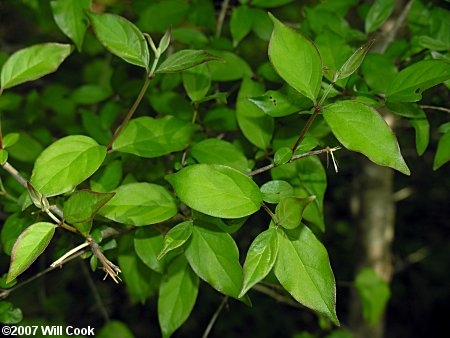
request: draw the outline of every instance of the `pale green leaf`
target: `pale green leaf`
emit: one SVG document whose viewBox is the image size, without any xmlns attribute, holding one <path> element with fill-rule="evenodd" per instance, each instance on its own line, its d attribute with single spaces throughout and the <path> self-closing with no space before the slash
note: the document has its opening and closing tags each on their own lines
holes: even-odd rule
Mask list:
<svg viewBox="0 0 450 338">
<path fill-rule="evenodd" d="M 316 199 L 315 195 L 304 198 L 290 197 L 283 198 L 276 208 L 275 214 L 278 224 L 287 229 L 293 229 L 300 226 L 304 211 L 308 205 Z"/>
<path fill-rule="evenodd" d="M 197 275 L 208 283 L 218 291 L 237 299 L 242 286 L 242 270 L 239 261 L 239 254 L 237 246 L 232 237 L 227 233 L 220 230 L 213 225 L 209 224 L 200 223 L 200 221 L 194 221 L 194 225 L 191 237 L 185 249 L 185 255 L 190 265 Z"/>
<path fill-rule="evenodd" d="M 175 53 L 170 56 L 156 68 L 156 73 L 174 73 L 183 71 L 204 63 L 212 61 L 222 61 L 222 59 L 203 50 L 182 50 L 176 53 Z"/>
<path fill-rule="evenodd" d="M 134 154 L 142 157 L 149 158 L 159 157 L 170 153 L 183 150 L 190 142 L 192 136 L 197 127 L 191 123 L 177 119 L 171 116 L 167 116 L 160 119 L 156 119 L 145 116 L 131 120 L 112 145 L 112 149 L 117 151 Z"/>
<path fill-rule="evenodd" d="M 193 102 L 197 102 L 203 99 L 207 94 L 211 84 L 211 77 L 209 69 L 206 64 L 202 64 L 197 66 L 183 72 L 182 74 L 183 84 L 186 91 L 189 97 Z"/>
<path fill-rule="evenodd" d="M 54 234 L 56 225 L 48 222 L 39 222 L 30 226 L 24 231 L 21 234 L 17 239 L 12 249 L 11 260 L 6 283 L 8 283 L 15 279 L 29 267 L 45 249 L 48 245 Z"/>
<path fill-rule="evenodd" d="M 198 292 L 199 280 L 197 276 L 192 270 L 184 256 L 180 255 L 173 259 L 170 263 L 167 269 L 167 274 L 162 279 L 159 291 L 158 304 L 158 316 L 163 338 L 170 337 L 174 331 L 178 329 L 188 318 L 195 304 Z"/>
<path fill-rule="evenodd" d="M 150 56 L 148 46 L 145 38 L 141 31 L 132 23 L 123 17 L 113 14 L 99 14 L 90 12 L 89 15 L 90 20 L 98 40 L 113 54 L 121 58 L 131 64 L 142 67 L 148 70 Z"/>
<path fill-rule="evenodd" d="M 286 26 L 270 14 L 270 16 L 274 24 L 274 28 L 269 45 L 269 57 L 272 64 L 279 75 L 291 86 L 301 93 L 315 102 L 321 86 L 322 76 L 322 64 L 319 52 L 312 42 L 299 33 Z"/>
<path fill-rule="evenodd" d="M 263 200 L 268 203 L 273 203 L 275 204 L 280 202 L 283 198 L 290 197 L 294 195 L 294 190 L 292 186 L 288 182 L 281 180 L 272 180 L 274 181 L 269 181 L 262 185 L 260 189 L 262 194 Z"/>
<path fill-rule="evenodd" d="M 278 251 L 278 241 L 277 228 L 272 227 L 257 236 L 249 247 L 243 269 L 243 285 L 239 296 L 242 296 L 256 284 L 266 277 L 273 267 L 274 266 Z"/>
<path fill-rule="evenodd" d="M 106 147 L 98 145 L 96 141 L 89 137 L 80 135 L 72 135 L 60 139 L 52 144 L 43 151 L 36 160 L 31 178 L 31 182 L 35 189 L 47 197 L 61 194 L 69 191 L 92 175 L 101 165 L 106 155 Z"/>
<path fill-rule="evenodd" d="M 184 168 L 178 172 L 174 174 L 166 176 L 181 201 L 191 208 L 211 216 L 226 218 L 239 218 L 250 215 L 258 211 L 261 206 L 262 199 L 260 191 L 258 187 L 251 178 L 233 168 L 221 165 L 205 164 L 195 164 Z"/>
<path fill-rule="evenodd" d="M 71 53 L 73 49 L 72 45 L 55 43 L 45 43 L 36 45 L 22 49 L 12 54 L 4 64 L 1 71 L 1 90 L 2 90 L 30 81 L 35 80 L 45 75 L 55 72 L 59 66 Z"/>
<path fill-rule="evenodd" d="M 368 12 L 365 21 L 365 31 L 368 33 L 374 32 L 376 30 L 388 19 L 392 12 L 394 7 L 394 0 L 375 0 Z"/>
<path fill-rule="evenodd" d="M 439 140 L 437 149 L 433 164 L 433 170 L 435 170 L 439 169 L 439 168 L 450 160 L 450 131 L 447 131 Z"/>
<path fill-rule="evenodd" d="M 336 315 L 335 304 L 336 306 L 336 292 L 334 276 L 330 264 L 327 251 L 321 242 L 317 239 L 309 228 L 305 226 L 292 230 L 283 230 L 279 229 L 278 234 L 279 248 L 274 270 L 276 276 L 284 288 L 299 302 L 305 306 L 314 310 L 330 318 L 334 324 L 339 325 L 339 321 Z"/>
<path fill-rule="evenodd" d="M 85 11 L 91 8 L 91 0 L 56 0 L 51 2 L 52 12 L 56 23 L 63 33 L 73 41 L 77 47 L 78 51 L 81 51 L 85 33 L 88 25 L 88 19 Z"/>
<path fill-rule="evenodd" d="M 182 246 L 190 237 L 192 233 L 193 221 L 186 221 L 178 224 L 167 232 L 164 237 L 162 248 L 160 252 L 157 257 L 158 260 L 162 259 L 167 253 Z"/>
<path fill-rule="evenodd" d="M 325 107 L 323 115 L 335 136 L 347 149 L 360 152 L 367 156 L 371 160 L 379 165 L 391 167 L 409 176 L 410 172 L 401 154 L 395 135 L 380 115 L 372 108 L 355 101 L 341 101 Z"/>
<path fill-rule="evenodd" d="M 100 209 L 99 213 L 105 217 L 120 223 L 129 224 L 140 226 L 148 225 L 158 223 L 171 218 L 177 213 L 177 207 L 174 199 L 168 191 L 162 186 L 154 184 L 141 182 L 142 183 L 131 183 L 123 185 L 114 190 L 115 194 L 113 198 L 104 206 Z"/>
</svg>

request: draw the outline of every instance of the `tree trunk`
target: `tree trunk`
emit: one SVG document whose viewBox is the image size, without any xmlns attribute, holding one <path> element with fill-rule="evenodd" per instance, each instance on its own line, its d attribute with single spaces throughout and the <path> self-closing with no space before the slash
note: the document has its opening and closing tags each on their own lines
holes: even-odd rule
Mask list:
<svg viewBox="0 0 450 338">
<path fill-rule="evenodd" d="M 393 270 L 391 249 L 394 233 L 395 205 L 392 199 L 394 173 L 392 169 L 376 165 L 364 158 L 360 173 L 355 181 L 357 194 L 353 202 L 352 208 L 356 217 L 358 236 L 357 235 L 359 260 L 355 270 L 355 275 L 363 268 L 370 267 L 390 284 Z M 351 300 L 349 325 L 354 334 L 355 338 L 381 338 L 384 334 L 384 317 L 374 326 L 370 326 L 362 317 L 362 310 L 359 297 L 354 289 Z"/>
</svg>

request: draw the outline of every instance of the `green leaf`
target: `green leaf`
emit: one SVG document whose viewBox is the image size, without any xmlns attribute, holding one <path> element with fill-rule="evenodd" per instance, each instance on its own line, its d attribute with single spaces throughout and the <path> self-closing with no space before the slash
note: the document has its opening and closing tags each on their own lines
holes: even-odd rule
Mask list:
<svg viewBox="0 0 450 338">
<path fill-rule="evenodd" d="M 220 57 L 213 55 L 206 51 L 202 50 L 189 50 L 185 49 L 175 53 L 170 56 L 162 63 L 156 68 L 156 73 L 174 73 L 183 71 L 204 63 L 212 61 L 223 61 Z"/>
<path fill-rule="evenodd" d="M 153 228 L 149 227 L 139 229 L 135 232 L 134 241 L 134 245 L 136 253 L 143 263 L 150 268 L 156 272 L 163 273 L 164 269 L 165 261 L 157 259 L 157 254 L 161 251 L 163 243 L 163 237 L 161 233 Z"/>
<path fill-rule="evenodd" d="M 365 56 L 364 61 L 361 66 L 362 74 L 364 75 L 364 79 L 369 86 L 370 87 L 375 90 L 382 93 L 386 92 L 386 91 L 390 84 L 398 73 L 397 69 L 392 58 L 385 54 L 377 54 L 371 53 Z"/>
<path fill-rule="evenodd" d="M 313 195 L 305 198 L 289 197 L 282 199 L 276 207 L 275 215 L 277 219 L 277 223 L 283 227 L 287 229 L 294 229 L 298 227 L 301 223 L 303 216 L 304 211 L 309 204 L 317 198 Z"/>
<path fill-rule="evenodd" d="M 239 149 L 231 143 L 217 139 L 207 139 L 198 143 L 191 148 L 191 154 L 199 163 L 214 164 L 220 164 L 228 166 L 245 173 L 248 169 L 248 163 L 247 159 Z"/>
<path fill-rule="evenodd" d="M 178 329 L 188 318 L 195 304 L 198 292 L 199 280 L 190 267 L 185 257 L 181 255 L 173 259 L 169 265 L 167 270 L 167 274 L 162 279 L 159 291 L 158 304 L 158 316 L 163 338 L 170 337 L 174 331 Z"/>
<path fill-rule="evenodd" d="M 282 117 L 290 115 L 308 108 L 312 106 L 311 100 L 307 98 L 289 86 L 285 86 L 280 90 L 270 90 L 261 96 L 249 97 L 248 100 L 253 103 L 266 114 L 273 117 Z"/>
<path fill-rule="evenodd" d="M 20 134 L 18 133 L 9 133 L 5 135 L 4 135 L 2 140 L 3 146 L 4 149 L 12 146 L 18 142 L 20 138 Z"/>
<path fill-rule="evenodd" d="M 239 261 L 239 254 L 237 246 L 232 237 L 227 233 L 221 231 L 211 224 L 199 223 L 199 221 L 194 221 L 194 225 L 191 237 L 185 249 L 185 255 L 190 265 L 197 275 L 208 283 L 218 291 L 237 299 L 242 285 L 242 270 Z"/>
<path fill-rule="evenodd" d="M 190 237 L 192 233 L 193 223 L 192 221 L 186 221 L 181 223 L 180 223 L 168 231 L 164 237 L 163 245 L 161 250 L 157 257 L 158 260 L 162 259 L 167 253 L 182 246 Z"/>
<path fill-rule="evenodd" d="M 151 32 L 160 32 L 162 33 L 168 29 L 171 25 L 175 26 L 182 22 L 188 13 L 190 8 L 189 3 L 183 0 L 166 0 L 157 2 L 155 1 L 145 3 L 142 12 L 135 14 L 139 14 L 138 26 L 144 31 Z"/>
<path fill-rule="evenodd" d="M 9 216 L 7 220 L 3 223 L 1 231 L 1 242 L 3 246 L 3 249 L 6 254 L 10 256 L 12 251 L 13 246 L 15 242 L 19 236 L 28 226 L 28 225 L 33 222 L 22 213 L 18 212 Z"/>
<path fill-rule="evenodd" d="M 387 100 L 392 102 L 396 101 L 405 102 L 415 102 L 421 100 L 422 96 L 422 92 L 438 84 L 450 79 L 450 64 L 445 61 L 439 60 L 424 60 L 419 62 L 415 63 L 399 72 L 394 78 L 387 90 L 386 94 Z"/>
<path fill-rule="evenodd" d="M 239 218 L 250 215 L 259 210 L 262 200 L 261 194 L 259 189 L 252 179 L 235 169 L 222 165 L 200 164 L 195 164 L 184 168 L 177 173 L 166 176 L 181 201 L 191 208 L 211 216 L 226 218 Z"/>
<path fill-rule="evenodd" d="M 397 103 L 388 103 L 387 106 L 389 109 L 398 115 L 408 118 L 408 120 L 411 125 L 415 130 L 416 138 L 416 148 L 419 155 L 422 155 L 425 151 L 428 145 L 429 141 L 430 126 L 427 118 L 425 113 L 417 104 L 409 103 Z"/>
<path fill-rule="evenodd" d="M 112 149 L 117 151 L 134 154 L 142 157 L 149 158 L 159 157 L 170 153 L 183 150 L 190 142 L 192 135 L 197 127 L 191 123 L 177 119 L 171 116 L 167 116 L 160 119 L 156 119 L 145 116 L 131 120 L 122 132 L 117 138 L 113 144 Z"/>
<path fill-rule="evenodd" d="M 389 127 L 383 119 L 374 109 L 355 101 L 339 101 L 324 108 L 323 115 L 335 136 L 347 149 L 360 152 L 367 156 L 371 160 L 375 163 L 393 168 L 409 176 L 410 172 L 402 156 L 395 136 Z"/>
<path fill-rule="evenodd" d="M 439 169 L 439 168 L 450 160 L 450 131 L 447 131 L 439 140 L 437 149 L 433 164 L 433 170 L 435 170 Z"/>
<path fill-rule="evenodd" d="M 36 159 L 43 149 L 42 145 L 27 133 L 23 132 L 19 132 L 20 137 L 18 141 L 13 145 L 8 148 L 9 157 L 10 157 L 23 162 L 32 162 Z"/>
<path fill-rule="evenodd" d="M 64 204 L 63 213 L 65 221 L 71 224 L 85 236 L 87 236 L 91 229 L 93 218 L 96 214 L 114 195 L 113 193 L 99 193 L 87 190 L 82 190 L 74 193 L 70 197 Z"/>
<path fill-rule="evenodd" d="M 275 263 L 278 251 L 278 239 L 277 228 L 272 227 L 257 236 L 249 247 L 243 269 L 243 285 L 239 296 L 241 297 L 256 284 L 266 277 L 272 269 Z"/>
<path fill-rule="evenodd" d="M 97 338 L 134 338 L 134 336 L 128 327 L 123 323 L 119 321 L 115 320 L 111 320 L 106 323 L 97 334 Z"/>
<path fill-rule="evenodd" d="M 71 45 L 67 44 L 50 43 L 36 45 L 22 49 L 12 54 L 4 64 L 1 71 L 1 88 L 2 90 L 30 81 L 35 80 L 45 75 L 55 72 L 59 66 L 71 53 L 73 49 Z"/>
<path fill-rule="evenodd" d="M 252 11 L 249 7 L 245 6 L 239 6 L 234 8 L 231 15 L 230 24 L 230 29 L 231 35 L 233 39 L 233 45 L 237 46 L 241 40 L 251 32 L 252 27 L 253 23 L 251 19 L 251 11 Z"/>
<path fill-rule="evenodd" d="M 390 297 L 390 290 L 388 285 L 385 280 L 378 275 L 373 269 L 366 268 L 359 272 L 355 281 L 355 286 L 361 300 L 364 319 L 373 327 L 381 318 L 384 312 L 385 307 Z"/>
<path fill-rule="evenodd" d="M 61 194 L 69 191 L 92 175 L 101 165 L 106 155 L 106 147 L 98 145 L 96 141 L 89 137 L 80 135 L 72 135 L 60 139 L 52 144 L 43 151 L 36 160 L 31 177 L 31 183 L 38 191 L 48 197 Z"/>
<path fill-rule="evenodd" d="M 52 12 L 56 23 L 63 33 L 73 41 L 77 47 L 78 51 L 81 51 L 85 33 L 88 25 L 88 20 L 85 11 L 91 8 L 91 0 L 57 0 L 55 1 L 51 1 Z"/>
<path fill-rule="evenodd" d="M 8 158 L 8 154 L 7 150 L 3 149 L 0 149 L 0 165 L 3 165 L 6 161 L 7 163 Z"/>
<path fill-rule="evenodd" d="M 276 151 L 274 158 L 274 164 L 277 166 L 284 164 L 288 162 L 289 162 L 292 157 L 293 153 L 292 154 L 292 149 L 288 147 L 282 147 Z"/>
<path fill-rule="evenodd" d="M 301 93 L 315 102 L 321 86 L 322 74 L 322 64 L 319 52 L 312 42 L 302 35 L 287 27 L 277 19 L 273 15 L 269 14 L 274 24 L 274 29 L 269 44 L 269 57 L 272 64 L 279 75 L 291 86 Z"/>
<path fill-rule="evenodd" d="M 14 306 L 12 303 L 5 301 L 0 301 L 0 323 L 5 324 L 16 324 L 22 321 L 23 317 L 23 316 L 22 312 L 20 308 L 14 308 Z"/>
<path fill-rule="evenodd" d="M 24 231 L 21 234 L 17 239 L 12 249 L 11 260 L 6 283 L 8 283 L 15 279 L 29 267 L 45 249 L 48 245 L 54 234 L 56 225 L 48 222 L 39 222 L 30 226 Z"/>
<path fill-rule="evenodd" d="M 87 84 L 79 87 L 72 92 L 71 96 L 71 100 L 76 103 L 81 104 L 89 105 L 98 103 L 106 99 L 112 95 L 111 90 L 107 88 L 98 85 L 92 84 Z"/>
<path fill-rule="evenodd" d="M 336 82 L 340 80 L 348 77 L 354 73 L 358 69 L 375 40 L 370 40 L 365 44 L 357 49 L 336 73 L 333 82 Z"/>
<path fill-rule="evenodd" d="M 120 237 L 119 246 L 118 262 L 122 272 L 121 277 L 123 278 L 132 302 L 139 302 L 144 303 L 146 299 L 156 292 L 159 286 L 160 278 L 160 274 L 154 272 L 146 266 L 136 254 L 133 244 L 133 237 L 125 235 Z"/>
<path fill-rule="evenodd" d="M 274 129 L 274 120 L 271 116 L 267 116 L 262 110 L 249 101 L 248 97 L 254 97 L 262 94 L 264 90 L 263 86 L 259 83 L 253 81 L 249 78 L 246 77 L 242 82 L 238 96 L 236 106 L 236 115 L 239 126 L 245 137 L 254 145 L 261 149 L 266 149 L 269 147 Z"/>
<path fill-rule="evenodd" d="M 90 12 L 89 15 L 90 20 L 98 40 L 113 54 L 121 58 L 131 64 L 145 68 L 148 71 L 150 56 L 148 46 L 145 38 L 141 31 L 132 23 L 126 19 L 120 16 L 112 14 L 99 14 Z"/>
<path fill-rule="evenodd" d="M 375 0 L 373 4 L 370 8 L 367 14 L 365 21 L 365 29 L 366 33 L 370 33 L 376 30 L 388 19 L 392 12 L 394 7 L 394 0 Z"/>
<path fill-rule="evenodd" d="M 211 84 L 211 77 L 209 69 L 206 64 L 202 64 L 185 71 L 182 74 L 183 84 L 186 91 L 189 97 L 193 102 L 197 102 L 203 99 L 207 94 Z"/>
<path fill-rule="evenodd" d="M 101 208 L 99 213 L 107 218 L 120 223 L 130 224 L 137 226 L 141 226 L 153 224 L 161 222 L 171 218 L 177 213 L 177 207 L 174 199 L 167 189 L 159 185 L 141 182 L 143 183 L 131 183 L 120 186 L 114 191 L 115 195 L 106 205 Z"/>
<path fill-rule="evenodd" d="M 305 306 L 322 314 L 328 317 L 334 324 L 339 325 L 339 321 L 335 312 L 336 296 L 335 281 L 329 260 L 327 251 L 321 242 L 317 239 L 309 228 L 304 225 L 296 229 L 290 230 L 278 231 L 279 250 L 274 269 L 275 274 L 283 287 L 299 302 Z"/>
<path fill-rule="evenodd" d="M 116 188 L 119 184 L 122 179 L 123 170 L 122 172 L 122 161 L 116 160 L 109 163 L 94 174 L 94 175 L 90 180 L 90 186 L 93 191 L 100 192 L 109 192 Z"/>
<path fill-rule="evenodd" d="M 252 2 L 252 6 L 253 5 L 265 8 L 269 8 L 282 6 L 292 2 L 295 0 L 253 0 Z"/>
<path fill-rule="evenodd" d="M 227 51 L 219 50 L 210 50 L 210 52 L 224 60 L 226 62 L 218 62 L 210 63 L 209 66 L 211 73 L 211 78 L 213 81 L 217 81 L 221 82 L 226 81 L 231 81 L 238 80 L 245 77 L 250 77 L 253 75 L 253 71 L 246 61 L 235 54 L 231 52 Z"/>
<path fill-rule="evenodd" d="M 262 197 L 265 202 L 275 204 L 280 202 L 283 198 L 290 197 L 294 195 L 294 190 L 292 186 L 288 182 L 281 180 L 272 180 L 274 181 L 269 181 L 262 185 L 260 189 L 262 194 Z"/>
</svg>

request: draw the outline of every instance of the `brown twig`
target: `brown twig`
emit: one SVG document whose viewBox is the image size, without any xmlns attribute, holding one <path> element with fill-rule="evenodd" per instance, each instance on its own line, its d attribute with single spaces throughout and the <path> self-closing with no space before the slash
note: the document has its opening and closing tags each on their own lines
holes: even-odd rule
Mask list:
<svg viewBox="0 0 450 338">
<path fill-rule="evenodd" d="M 290 163 L 299 159 L 310 156 L 317 155 L 325 153 L 332 153 L 332 152 L 340 149 L 340 147 L 338 147 L 330 148 L 328 147 L 323 149 L 310 151 L 305 153 L 292 156 L 292 158 L 286 163 Z M 249 176 L 253 176 L 264 172 L 276 167 L 277 166 L 274 163 L 270 164 L 255 170 L 248 173 L 246 174 Z"/>
<path fill-rule="evenodd" d="M 221 35 L 223 24 L 230 1 L 228 0 L 224 0 L 222 3 L 220 12 L 217 20 L 216 29 L 216 38 L 219 38 Z"/>
</svg>

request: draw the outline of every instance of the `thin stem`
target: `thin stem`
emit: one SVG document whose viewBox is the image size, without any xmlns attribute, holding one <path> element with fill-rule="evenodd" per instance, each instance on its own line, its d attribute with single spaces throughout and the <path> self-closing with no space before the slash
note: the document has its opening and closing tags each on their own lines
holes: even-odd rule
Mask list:
<svg viewBox="0 0 450 338">
<path fill-rule="evenodd" d="M 93 295 L 101 314 L 105 322 L 109 322 L 110 318 L 105 306 L 103 302 L 96 286 L 86 265 L 83 261 L 79 261 L 82 271 L 87 281 L 89 287 Z"/>
<path fill-rule="evenodd" d="M 331 148 L 328 147 L 323 149 L 310 151 L 305 153 L 292 156 L 292 158 L 287 162 L 289 163 L 305 157 L 323 154 L 324 153 L 332 153 L 332 152 L 340 149 L 340 147 L 337 147 Z M 255 170 L 248 173 L 247 174 L 248 176 L 252 176 L 268 171 L 277 166 L 273 163 L 271 164 L 270 164 Z"/>
<path fill-rule="evenodd" d="M 255 284 L 252 289 L 259 292 L 264 294 L 274 299 L 278 302 L 281 303 L 300 309 L 304 309 L 304 307 L 300 304 L 289 298 L 284 296 L 277 292 L 272 289 L 260 284 Z"/>
<path fill-rule="evenodd" d="M 228 0 L 224 0 L 222 3 L 220 12 L 218 18 L 216 26 L 216 38 L 219 38 L 221 35 L 223 24 L 230 1 Z"/>
<path fill-rule="evenodd" d="M 90 245 L 89 242 L 85 242 L 80 245 L 72 249 L 65 254 L 57 260 L 50 265 L 50 267 L 54 268 L 62 265 L 64 261 L 66 261 L 68 257 L 72 256 L 73 255 L 79 251 Z"/>
<path fill-rule="evenodd" d="M 194 110 L 192 120 L 192 124 L 195 124 L 197 118 L 199 106 L 198 102 L 194 102 Z"/>
<path fill-rule="evenodd" d="M 112 145 L 134 114 L 137 108 L 142 100 L 147 89 L 153 77 L 153 73 L 151 71 L 148 77 L 147 75 L 147 77 L 141 90 L 138 96 L 119 127 L 118 127 L 110 141 L 107 146 L 107 150 L 109 151 L 111 149 Z M 155 63 L 154 62 L 154 67 L 156 67 Z"/>
<path fill-rule="evenodd" d="M 0 149 L 3 149 L 3 138 L 2 131 L 1 116 L 1 111 L 0 114 Z"/>
<path fill-rule="evenodd" d="M 442 107 L 436 106 L 424 105 L 420 105 L 420 108 L 426 109 L 430 109 L 434 110 L 441 111 L 448 113 L 450 113 L 450 109 Z"/>
<path fill-rule="evenodd" d="M 25 188 L 27 189 L 27 180 L 25 180 L 18 171 L 7 162 L 5 162 L 2 166 L 17 182 Z"/>
<path fill-rule="evenodd" d="M 264 203 L 262 203 L 262 206 L 267 213 L 268 213 L 275 224 L 277 224 L 277 220 L 275 215 L 269 207 Z"/>
<path fill-rule="evenodd" d="M 50 265 L 50 267 L 40 272 L 26 280 L 21 283 L 20 283 L 9 289 L 1 289 L 0 294 L 0 299 L 4 299 L 9 296 L 10 293 L 24 286 L 45 275 L 49 272 L 57 268 L 58 267 L 51 267 Z M 72 256 L 67 258 L 67 259 L 59 264 L 59 267 L 79 257 L 83 254 L 85 253 L 85 251 L 81 251 L 76 254 Z"/>
<path fill-rule="evenodd" d="M 335 83 L 331 82 L 328 86 L 318 103 L 315 106 L 313 114 L 310 116 L 308 120 L 299 137 L 292 148 L 292 152 L 295 153 L 301 143 L 302 142 L 311 126 L 318 114 L 321 110 L 322 104 L 324 103 L 330 92 Z"/>
<path fill-rule="evenodd" d="M 229 297 L 227 296 L 225 296 L 217 309 L 213 315 L 204 332 L 202 336 L 202 338 L 207 338 L 215 323 L 220 313 L 227 302 Z"/>
</svg>

